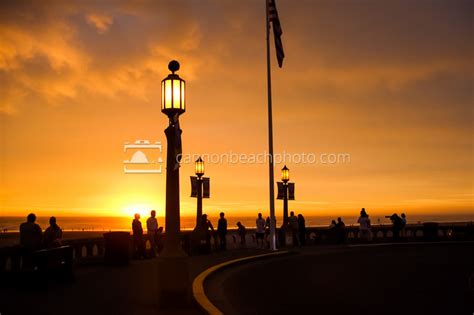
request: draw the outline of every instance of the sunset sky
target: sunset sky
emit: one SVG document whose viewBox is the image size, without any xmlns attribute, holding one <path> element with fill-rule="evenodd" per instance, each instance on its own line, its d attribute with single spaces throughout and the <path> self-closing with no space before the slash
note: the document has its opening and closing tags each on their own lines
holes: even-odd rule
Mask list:
<svg viewBox="0 0 474 315">
<path fill-rule="evenodd" d="M 160 81 L 168 75 L 167 63 L 175 58 L 181 62 L 180 76 L 187 81 L 187 111 L 180 118 L 183 140 L 183 153 L 222 154 L 230 152 L 252 154 L 268 151 L 266 88 L 265 0 L 83 1 L 7 1 L 0 2 L 0 215 L 22 215 L 32 211 L 40 215 L 124 215 L 156 209 L 160 216 L 164 216 L 165 174 L 124 174 L 122 161 L 132 158 L 123 152 L 123 143 L 139 140 L 161 141 L 165 147 L 161 155 L 165 159 L 167 117 L 160 112 Z M 282 69 L 277 68 L 272 42 L 273 106 L 275 151 L 293 154 L 350 153 L 350 162 L 334 164 L 306 164 L 288 163 L 291 178 L 296 184 L 296 200 L 290 203 L 290 210 L 302 211 L 307 215 L 332 215 L 355 214 L 364 206 L 373 214 L 388 214 L 402 210 L 412 214 L 434 213 L 474 215 L 473 108 L 473 87 L 474 77 L 472 17 L 474 2 L 451 0 L 389 1 L 371 0 L 277 0 L 286 56 Z M 220 209 L 233 216 L 252 215 L 258 211 L 268 213 L 268 164 L 216 164 L 206 163 L 206 173 L 211 179 L 211 198 L 204 201 L 204 211 L 215 215 Z M 181 166 L 181 208 L 184 215 L 194 215 L 196 199 L 190 197 L 189 176 L 195 172 L 193 163 Z M 283 164 L 277 164 L 274 169 L 277 181 Z M 281 215 L 282 203 L 276 201 L 277 214 Z"/>
</svg>

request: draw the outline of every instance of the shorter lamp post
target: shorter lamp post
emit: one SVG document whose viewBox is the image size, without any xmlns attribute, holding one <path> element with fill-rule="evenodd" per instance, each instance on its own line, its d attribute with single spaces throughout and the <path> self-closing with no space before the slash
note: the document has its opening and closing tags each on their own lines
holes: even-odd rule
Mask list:
<svg viewBox="0 0 474 315">
<path fill-rule="evenodd" d="M 289 170 L 286 165 L 282 168 L 282 175 L 281 177 L 283 189 L 283 222 L 282 229 L 284 226 L 285 228 L 288 223 L 288 190 L 289 174 Z"/>
<path fill-rule="evenodd" d="M 195 231 L 202 228 L 202 193 L 203 181 L 202 177 L 204 174 L 205 169 L 204 164 L 204 162 L 200 156 L 196 161 L 195 164 L 195 172 L 196 176 L 195 178 L 197 198 L 197 206 L 196 225 L 194 229 L 194 231 Z"/>
<path fill-rule="evenodd" d="M 195 172 L 196 176 L 191 176 L 191 197 L 197 198 L 197 206 L 196 221 L 196 225 L 191 235 L 191 248 L 193 252 L 199 254 L 208 250 L 203 248 L 203 244 L 207 244 L 205 236 L 205 229 L 203 228 L 202 215 L 202 198 L 209 198 L 210 178 L 206 177 L 203 177 L 205 170 L 204 162 L 200 156 L 195 163 Z"/>
<path fill-rule="evenodd" d="M 280 242 L 283 247 L 286 242 L 286 233 L 288 229 L 289 224 L 288 213 L 288 200 L 294 200 L 294 183 L 289 182 L 290 178 L 289 174 L 289 170 L 285 164 L 281 171 L 281 182 L 277 182 L 278 188 L 278 195 L 277 199 L 283 199 L 283 223 L 281 227 L 280 234 Z"/>
</svg>

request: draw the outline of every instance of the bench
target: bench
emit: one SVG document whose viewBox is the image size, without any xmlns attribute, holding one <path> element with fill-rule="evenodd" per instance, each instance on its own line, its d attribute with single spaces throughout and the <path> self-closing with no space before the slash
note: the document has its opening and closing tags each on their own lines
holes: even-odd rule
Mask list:
<svg viewBox="0 0 474 315">
<path fill-rule="evenodd" d="M 72 275 L 73 267 L 73 247 L 68 246 L 55 247 L 57 248 L 44 249 L 32 252 L 29 258 L 31 259 L 31 266 L 34 272 L 47 273 L 52 273 L 50 272 L 59 273 L 65 275 Z"/>
<path fill-rule="evenodd" d="M 2 280 L 0 283 L 12 285 L 37 285 L 41 286 L 46 281 L 53 279 L 63 281 L 70 281 L 74 279 L 73 268 L 73 248 L 69 246 L 63 246 L 55 248 L 38 250 L 39 251 L 27 251 L 19 246 L 13 246 L 0 249 L 0 277 Z"/>
</svg>

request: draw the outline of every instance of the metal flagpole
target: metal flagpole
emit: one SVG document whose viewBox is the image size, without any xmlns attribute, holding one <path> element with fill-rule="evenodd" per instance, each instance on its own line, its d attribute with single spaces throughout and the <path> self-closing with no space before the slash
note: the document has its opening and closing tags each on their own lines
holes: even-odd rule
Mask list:
<svg viewBox="0 0 474 315">
<path fill-rule="evenodd" d="M 274 251 L 277 250 L 276 243 L 276 222 L 275 215 L 274 192 L 274 172 L 273 149 L 273 135 L 272 112 L 272 104 L 271 81 L 270 52 L 270 45 L 269 32 L 270 28 L 269 17 L 269 7 L 268 0 L 265 0 L 266 4 L 266 31 L 267 65 L 267 76 L 268 98 L 268 122 L 269 150 L 270 159 L 269 164 L 269 178 L 270 200 L 270 249 Z"/>
</svg>

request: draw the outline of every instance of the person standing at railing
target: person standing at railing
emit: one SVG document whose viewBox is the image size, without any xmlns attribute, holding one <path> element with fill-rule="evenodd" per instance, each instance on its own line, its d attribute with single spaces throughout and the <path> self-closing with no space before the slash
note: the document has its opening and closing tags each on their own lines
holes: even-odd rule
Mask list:
<svg viewBox="0 0 474 315">
<path fill-rule="evenodd" d="M 402 237 L 406 237 L 406 227 L 407 221 L 405 213 L 401 213 L 402 224 L 401 231 L 401 235 Z"/>
<path fill-rule="evenodd" d="M 133 239 L 133 241 L 135 252 L 136 257 L 140 259 L 145 258 L 146 258 L 145 249 L 143 239 L 143 230 L 142 225 L 140 219 L 140 214 L 136 213 L 134 216 L 134 219 L 132 223 Z"/>
<path fill-rule="evenodd" d="M 270 240 L 271 242 L 270 235 L 270 229 L 271 223 L 270 218 L 268 215 L 265 222 L 265 238 L 267 245 L 268 248 L 270 248 Z M 276 225 L 276 219 L 274 219 L 275 223 L 275 227 Z M 277 240 L 278 242 L 278 239 Z"/>
<path fill-rule="evenodd" d="M 52 248 L 61 246 L 62 230 L 57 224 L 56 219 L 56 217 L 52 216 L 49 221 L 50 225 L 46 230 L 45 230 L 43 239 L 44 243 L 45 248 Z"/>
<path fill-rule="evenodd" d="M 213 236 L 214 232 L 214 228 L 212 224 L 208 218 L 207 214 L 203 214 L 202 217 L 202 232 L 204 233 L 205 243 L 205 247 L 204 252 L 206 253 L 210 253 L 211 251 L 211 236 Z"/>
<path fill-rule="evenodd" d="M 368 234 L 368 240 L 371 241 L 372 241 L 373 237 L 372 239 L 373 234 L 372 236 L 371 225 L 371 219 L 370 219 L 368 214 L 367 213 L 367 218 Z"/>
<path fill-rule="evenodd" d="M 345 223 L 343 222 L 341 217 L 337 217 L 336 230 L 337 243 L 341 244 L 345 243 L 346 234 L 345 231 Z"/>
<path fill-rule="evenodd" d="M 156 218 L 156 212 L 157 211 L 153 210 L 150 213 L 150 217 L 148 218 L 146 222 L 147 226 L 147 234 L 150 244 L 151 248 L 151 252 L 152 258 L 156 256 L 158 252 L 158 246 L 157 248 L 158 240 L 158 222 Z"/>
<path fill-rule="evenodd" d="M 400 233 L 403 225 L 403 221 L 402 218 L 395 213 L 394 214 L 390 216 L 386 216 L 386 218 L 388 218 L 392 221 L 392 225 L 393 241 L 400 241 Z"/>
<path fill-rule="evenodd" d="M 305 219 L 303 215 L 302 214 L 298 214 L 297 219 L 298 217 L 298 226 L 299 240 L 301 245 L 305 245 L 306 243 L 306 230 Z"/>
<path fill-rule="evenodd" d="M 258 217 L 256 220 L 256 233 L 257 249 L 264 249 L 265 228 L 265 221 L 263 218 L 261 213 L 258 213 Z"/>
<path fill-rule="evenodd" d="M 299 246 L 301 245 L 299 233 L 299 227 L 298 218 L 295 216 L 293 211 L 290 212 L 290 217 L 288 218 L 289 222 L 289 224 L 292 234 L 293 242 L 293 246 Z"/>
<path fill-rule="evenodd" d="M 365 210 L 365 208 L 361 208 L 363 209 L 360 212 L 360 216 L 358 219 L 357 223 L 359 223 L 359 236 L 362 242 L 368 242 L 370 238 L 370 220 L 368 215 Z"/>
<path fill-rule="evenodd" d="M 270 222 L 270 218 L 268 215 L 265 221 L 265 240 L 268 248 L 270 248 L 270 228 L 271 224 Z"/>
<path fill-rule="evenodd" d="M 332 220 L 330 226 L 329 224 L 328 232 L 328 236 L 329 242 L 333 243 L 337 243 L 338 233 L 337 229 L 337 225 L 336 220 Z"/>
<path fill-rule="evenodd" d="M 220 250 L 226 250 L 226 245 L 227 225 L 227 221 L 224 217 L 225 215 L 222 211 L 220 214 L 220 219 L 218 220 L 217 233 L 219 238 L 219 242 L 220 246 L 219 245 Z"/>
<path fill-rule="evenodd" d="M 242 225 L 240 221 L 236 223 L 238 228 L 237 232 L 240 238 L 240 244 L 241 248 L 245 248 L 246 246 L 246 229 L 244 225 Z"/>
</svg>

